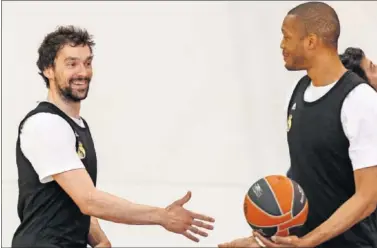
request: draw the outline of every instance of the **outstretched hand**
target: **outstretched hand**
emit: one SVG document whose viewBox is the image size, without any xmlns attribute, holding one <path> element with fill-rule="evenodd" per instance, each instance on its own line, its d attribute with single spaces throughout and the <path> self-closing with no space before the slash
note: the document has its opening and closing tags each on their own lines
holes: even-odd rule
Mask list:
<svg viewBox="0 0 377 248">
<path fill-rule="evenodd" d="M 208 233 L 200 229 L 213 230 L 213 225 L 209 224 L 215 222 L 214 218 L 197 213 L 188 210 L 183 207 L 191 198 L 191 193 L 189 190 L 184 197 L 173 202 L 173 203 L 166 207 L 168 213 L 168 217 L 166 221 L 164 221 L 163 227 L 168 231 L 183 235 L 189 239 L 195 242 L 199 242 L 199 240 L 194 234 L 201 235 L 199 236 L 207 237 Z"/>
</svg>

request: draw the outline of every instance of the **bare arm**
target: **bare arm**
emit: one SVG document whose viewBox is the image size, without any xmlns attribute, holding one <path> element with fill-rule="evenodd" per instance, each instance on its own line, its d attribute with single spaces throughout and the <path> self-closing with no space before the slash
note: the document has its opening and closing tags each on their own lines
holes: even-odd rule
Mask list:
<svg viewBox="0 0 377 248">
<path fill-rule="evenodd" d="M 193 241 L 197 242 L 200 240 L 191 233 L 194 233 L 205 237 L 209 235 L 198 228 L 204 228 L 212 231 L 213 226 L 201 221 L 214 222 L 213 218 L 184 209 L 183 205 L 189 201 L 191 197 L 191 192 L 187 193 L 184 197 L 174 202 L 165 208 L 156 207 L 138 204 L 129 201 L 99 190 L 95 188 L 91 179 L 85 169 L 77 169 L 53 175 L 54 179 L 73 200 L 84 214 L 96 217 L 102 219 L 118 223 L 137 225 L 161 225 L 168 231 L 183 235 Z"/>
<path fill-rule="evenodd" d="M 354 225 L 373 213 L 376 209 L 377 205 L 377 188 L 374 184 L 377 177 L 377 166 L 366 168 L 355 171 L 356 193 L 347 201 L 326 221 L 317 228 L 307 235 L 302 238 L 313 247 L 333 238 L 346 231 Z"/>
<path fill-rule="evenodd" d="M 73 200 L 84 214 L 92 216 L 117 223 L 140 225 L 163 225 L 163 220 L 166 220 L 168 216 L 167 211 L 163 208 L 154 207 L 145 205 L 137 204 L 96 189 L 90 177 L 85 169 L 77 169 L 75 170 L 67 171 L 53 176 L 54 179 Z"/>
<path fill-rule="evenodd" d="M 160 225 L 170 232 L 181 234 L 194 241 L 198 241 L 198 238 L 192 235 L 191 232 L 205 237 L 208 234 L 199 229 L 203 228 L 212 230 L 213 226 L 206 223 L 215 221 L 210 217 L 195 213 L 183 208 L 184 204 L 189 201 L 191 194 L 187 193 L 183 198 L 179 199 L 165 208 L 161 208 L 133 203 L 127 200 L 96 189 L 83 164 L 77 155 L 75 148 L 76 138 L 67 122 L 60 117 L 56 115 L 45 113 L 41 113 L 32 117 L 25 123 L 22 131 L 21 140 L 22 150 L 33 166 L 38 175 L 41 182 L 46 183 L 55 180 L 60 186 L 71 198 L 84 214 L 113 222 L 136 225 Z"/>
<path fill-rule="evenodd" d="M 377 177 L 377 155 L 376 151 L 377 143 L 377 134 L 376 130 L 377 114 L 377 95 L 375 91 L 367 85 L 360 85 L 354 89 L 353 93 L 345 101 L 343 105 L 342 116 L 342 123 L 347 137 L 349 141 L 349 154 L 354 171 L 355 191 L 354 195 L 345 202 L 328 220 L 304 237 L 304 240 L 308 240 L 315 245 L 326 241 L 333 238 L 346 231 L 357 223 L 369 216 L 376 209 L 377 201 L 377 188 L 374 184 Z"/>
<path fill-rule="evenodd" d="M 90 246 L 94 248 L 95 247 L 111 247 L 111 244 L 108 238 L 104 232 L 101 228 L 97 218 L 93 217 L 91 217 L 89 234 L 88 235 L 88 241 Z"/>
<path fill-rule="evenodd" d="M 257 232 L 255 232 L 256 237 L 262 241 L 267 247 L 286 247 L 286 245 L 290 245 L 293 247 L 315 247 L 343 233 L 370 215 L 376 210 L 377 204 L 377 187 L 374 187 L 375 180 L 377 177 L 377 166 L 375 166 L 357 170 L 354 173 L 356 188 L 356 193 L 337 209 L 331 217 L 301 239 L 296 236 L 282 237 L 274 237 L 271 239 L 277 243 L 274 243 L 265 238 Z"/>
</svg>

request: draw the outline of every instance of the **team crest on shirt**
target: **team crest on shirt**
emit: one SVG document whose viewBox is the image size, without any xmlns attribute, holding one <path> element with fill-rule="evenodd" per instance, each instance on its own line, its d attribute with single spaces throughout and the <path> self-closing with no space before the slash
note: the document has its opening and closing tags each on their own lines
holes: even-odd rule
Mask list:
<svg viewBox="0 0 377 248">
<path fill-rule="evenodd" d="M 289 132 L 291 128 L 292 124 L 292 119 L 293 117 L 291 113 L 288 117 L 287 124 L 287 132 Z"/>
<path fill-rule="evenodd" d="M 291 129 L 293 116 L 292 114 L 293 113 L 289 114 L 287 121 L 287 132 L 291 131 L 289 130 Z M 296 103 L 294 103 L 291 109 L 293 112 L 296 108 Z"/>
<path fill-rule="evenodd" d="M 80 140 L 78 143 L 78 148 L 77 153 L 80 159 L 84 159 L 86 156 L 86 152 L 84 147 L 82 143 L 81 142 Z"/>
</svg>

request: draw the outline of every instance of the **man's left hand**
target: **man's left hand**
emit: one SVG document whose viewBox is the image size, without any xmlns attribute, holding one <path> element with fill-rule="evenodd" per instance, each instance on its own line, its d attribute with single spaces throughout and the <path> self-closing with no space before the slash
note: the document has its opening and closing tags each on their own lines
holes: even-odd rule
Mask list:
<svg viewBox="0 0 377 248">
<path fill-rule="evenodd" d="M 312 246 L 309 244 L 303 239 L 296 236 L 290 236 L 282 237 L 276 236 L 271 238 L 271 240 L 268 239 L 263 236 L 259 233 L 258 232 L 254 232 L 254 236 L 260 240 L 265 246 L 266 247 L 270 248 L 279 247 L 286 247 L 309 248 Z"/>
</svg>

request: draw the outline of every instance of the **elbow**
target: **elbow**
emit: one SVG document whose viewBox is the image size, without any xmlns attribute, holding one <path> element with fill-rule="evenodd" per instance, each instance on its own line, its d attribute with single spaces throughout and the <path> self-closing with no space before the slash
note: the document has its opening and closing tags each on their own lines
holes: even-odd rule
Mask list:
<svg viewBox="0 0 377 248">
<path fill-rule="evenodd" d="M 89 209 L 86 207 L 82 206 L 78 207 L 80 208 L 81 213 L 88 216 L 92 216 L 94 214 L 92 213 L 91 213 Z"/>
<path fill-rule="evenodd" d="M 377 199 L 372 199 L 371 202 L 370 200 L 366 210 L 366 215 L 368 216 L 375 212 L 377 208 Z"/>
<path fill-rule="evenodd" d="M 375 212 L 377 207 L 376 204 L 368 204 L 366 207 L 362 216 L 364 217 L 363 219 L 368 217 Z"/>
<path fill-rule="evenodd" d="M 364 207 L 364 211 L 363 216 L 366 217 L 370 216 L 370 215 L 376 211 L 377 207 L 377 196 L 373 194 L 365 195 L 361 195 L 360 193 L 360 198 L 361 198 L 360 202 L 362 202 Z"/>
<path fill-rule="evenodd" d="M 98 190 L 94 189 L 93 190 L 86 193 L 86 195 L 81 198 L 78 203 L 78 206 L 82 214 L 90 216 L 96 216 L 96 210 L 95 212 L 96 206 L 96 199 L 97 191 Z"/>
</svg>

